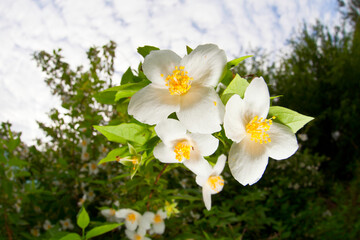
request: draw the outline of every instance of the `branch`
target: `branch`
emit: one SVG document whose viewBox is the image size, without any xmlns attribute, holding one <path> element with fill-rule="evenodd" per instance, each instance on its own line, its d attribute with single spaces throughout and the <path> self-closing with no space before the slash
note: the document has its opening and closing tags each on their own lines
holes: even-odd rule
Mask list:
<svg viewBox="0 0 360 240">
<path fill-rule="evenodd" d="M 158 174 L 154 183 L 154 186 L 157 185 L 158 182 L 161 176 L 162 175 L 169 164 L 167 164 L 169 163 L 165 164 L 163 168 L 159 174 Z M 149 196 L 147 204 L 147 209 L 149 212 L 150 205 L 150 201 L 152 197 L 154 190 L 154 188 L 153 188 L 150 193 Z"/>
</svg>

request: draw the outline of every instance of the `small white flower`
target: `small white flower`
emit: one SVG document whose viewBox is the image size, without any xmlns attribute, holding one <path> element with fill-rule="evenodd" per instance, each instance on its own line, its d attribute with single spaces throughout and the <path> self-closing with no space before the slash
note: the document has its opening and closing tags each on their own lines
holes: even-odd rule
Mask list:
<svg viewBox="0 0 360 240">
<path fill-rule="evenodd" d="M 165 230 L 165 226 L 164 219 L 168 218 L 167 217 L 166 211 L 159 209 L 155 215 L 154 213 L 148 211 L 144 213 L 140 221 L 139 228 L 142 228 L 146 230 L 150 229 L 152 225 L 152 232 L 158 234 L 163 234 Z"/>
<path fill-rule="evenodd" d="M 108 208 L 110 209 L 105 209 L 101 210 L 101 214 L 106 218 L 108 222 L 120 222 L 120 219 L 116 217 L 116 210 L 112 208 Z"/>
<path fill-rule="evenodd" d="M 40 236 L 40 232 L 39 228 L 32 228 L 30 231 L 30 232 L 33 236 L 38 237 Z"/>
<path fill-rule="evenodd" d="M 85 202 L 87 198 L 87 196 L 85 193 L 82 198 L 80 198 L 78 202 L 78 206 L 81 207 Z"/>
<path fill-rule="evenodd" d="M 137 232 L 127 229 L 125 231 L 126 236 L 131 240 L 150 240 L 150 238 L 146 237 L 145 238 L 146 231 L 143 229 L 139 229 Z"/>
<path fill-rule="evenodd" d="M 60 220 L 60 224 L 62 225 L 62 229 L 64 230 L 69 229 L 73 229 L 74 227 L 70 219 L 68 218 L 64 220 Z"/>
<path fill-rule="evenodd" d="M 99 170 L 98 166 L 96 162 L 90 162 L 89 165 L 89 173 L 95 175 L 99 172 Z"/>
<path fill-rule="evenodd" d="M 53 228 L 53 226 L 49 220 L 45 220 L 45 221 L 43 225 L 44 230 L 48 230 L 52 228 Z"/>
<path fill-rule="evenodd" d="M 155 128 L 155 131 L 162 141 L 154 148 L 153 155 L 163 163 L 183 163 L 188 168 L 196 174 L 198 174 L 211 168 L 210 164 L 202 156 L 208 156 L 214 153 L 218 146 L 218 140 L 210 134 L 188 133 L 185 127 L 179 121 L 172 119 L 166 119 L 158 124 Z"/>
<path fill-rule="evenodd" d="M 224 113 L 224 106 L 214 88 L 219 81 L 227 61 L 225 52 L 213 44 L 205 44 L 197 47 L 188 55 L 182 58 L 172 51 L 168 50 L 162 50 L 152 51 L 145 57 L 143 65 L 143 72 L 152 83 L 142 89 L 133 95 L 128 106 L 128 113 L 138 120 L 151 125 L 156 124 L 167 118 L 171 113 L 176 112 L 177 117 L 187 129 L 192 132 L 205 133 L 211 133 L 220 131 Z"/>
<path fill-rule="evenodd" d="M 226 156 L 224 155 L 220 155 L 214 167 L 209 171 L 201 175 L 197 175 L 196 178 L 197 185 L 202 186 L 203 201 L 208 211 L 209 210 L 211 209 L 211 195 L 214 194 L 218 193 L 222 190 L 224 185 L 224 181 L 222 177 L 220 175 L 224 168 L 226 160 Z"/>
<path fill-rule="evenodd" d="M 117 211 L 116 211 L 115 215 L 116 217 L 121 219 L 125 219 L 125 225 L 127 229 L 134 232 L 137 227 L 141 218 L 141 214 L 131 209 L 121 209 Z"/>
<path fill-rule="evenodd" d="M 85 151 L 86 152 L 82 152 L 81 159 L 83 161 L 85 161 L 89 159 L 89 153 Z"/>
<path fill-rule="evenodd" d="M 266 119 L 268 114 L 270 105 L 269 92 L 266 84 L 263 78 L 254 78 L 245 91 L 244 99 L 241 99 L 239 95 L 233 95 L 226 104 L 226 110 L 224 120 L 224 128 L 227 137 L 234 141 L 229 152 L 229 165 L 231 172 L 235 179 L 243 185 L 251 185 L 257 182 L 263 174 L 267 165 L 269 157 L 278 160 L 287 158 L 294 154 L 298 148 L 297 141 L 295 135 L 290 128 L 284 125 L 272 122 L 272 119 Z"/>
</svg>

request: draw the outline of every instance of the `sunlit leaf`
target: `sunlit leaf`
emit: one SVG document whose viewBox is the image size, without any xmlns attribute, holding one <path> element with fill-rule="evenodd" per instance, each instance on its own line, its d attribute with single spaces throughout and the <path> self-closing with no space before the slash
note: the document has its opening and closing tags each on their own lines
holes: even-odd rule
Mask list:
<svg viewBox="0 0 360 240">
<path fill-rule="evenodd" d="M 96 227 L 87 232 L 86 237 L 86 239 L 89 239 L 103 234 L 113 230 L 114 229 L 118 227 L 124 223 L 115 223 L 113 224 L 109 224 Z"/>
<path fill-rule="evenodd" d="M 87 213 L 85 208 L 83 207 L 82 207 L 78 215 L 77 220 L 77 224 L 80 228 L 85 229 L 88 225 L 90 221 L 90 219 L 88 213 Z"/>
<path fill-rule="evenodd" d="M 237 74 L 224 91 L 221 97 L 222 102 L 223 102 L 225 105 L 232 95 L 237 94 L 242 98 L 244 97 L 244 95 L 245 91 L 249 84 L 247 80 L 243 78 L 242 78 Z"/>
</svg>

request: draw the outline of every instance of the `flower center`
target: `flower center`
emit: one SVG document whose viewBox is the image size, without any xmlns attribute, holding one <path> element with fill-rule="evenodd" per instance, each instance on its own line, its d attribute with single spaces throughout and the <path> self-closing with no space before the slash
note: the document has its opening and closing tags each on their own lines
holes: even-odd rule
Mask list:
<svg viewBox="0 0 360 240">
<path fill-rule="evenodd" d="M 114 209 L 110 209 L 110 214 L 111 216 L 115 216 L 116 212 Z"/>
<path fill-rule="evenodd" d="M 189 159 L 190 157 L 190 151 L 192 147 L 187 141 L 182 141 L 178 143 L 177 143 L 174 149 L 174 151 L 176 155 L 176 159 L 180 162 L 181 162 L 183 158 Z"/>
<path fill-rule="evenodd" d="M 175 66 L 175 70 L 172 73 L 172 75 L 168 75 L 166 79 L 165 78 L 166 83 L 166 87 L 167 85 L 169 87 L 169 91 L 171 95 L 182 95 L 188 92 L 191 87 L 191 81 L 194 79 L 188 76 L 188 72 L 184 71 L 184 66 Z M 163 77 L 163 74 L 160 75 Z"/>
<path fill-rule="evenodd" d="M 274 115 L 272 118 L 268 119 L 258 118 L 258 116 L 255 116 L 246 126 L 246 132 L 250 134 L 251 136 L 251 140 L 261 144 L 263 143 L 267 143 L 271 142 L 271 138 L 269 136 L 266 132 L 269 131 L 270 127 L 272 124 L 272 119 L 275 119 Z"/>
<path fill-rule="evenodd" d="M 133 213 L 129 213 L 127 216 L 127 220 L 133 223 L 134 223 L 136 219 L 136 215 Z"/>
<path fill-rule="evenodd" d="M 207 181 L 208 184 L 213 191 L 217 192 L 221 191 L 222 188 L 224 184 L 224 180 L 223 180 L 222 176 L 210 176 Z"/>
<path fill-rule="evenodd" d="M 142 238 L 140 235 L 136 234 L 134 236 L 134 240 L 141 240 Z"/>
<path fill-rule="evenodd" d="M 94 170 L 98 169 L 97 168 L 97 165 L 94 163 L 91 164 L 91 169 Z"/>
<path fill-rule="evenodd" d="M 163 222 L 162 221 L 162 219 L 160 215 L 158 214 L 156 214 L 154 218 L 154 222 L 157 223 Z"/>
</svg>

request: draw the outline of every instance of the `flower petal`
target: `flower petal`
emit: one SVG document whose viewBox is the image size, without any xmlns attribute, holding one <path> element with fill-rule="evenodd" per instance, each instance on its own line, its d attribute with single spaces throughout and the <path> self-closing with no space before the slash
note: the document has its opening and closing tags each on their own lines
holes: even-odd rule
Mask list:
<svg viewBox="0 0 360 240">
<path fill-rule="evenodd" d="M 216 132 L 221 130 L 220 124 L 222 124 L 224 115 L 224 106 L 214 89 L 206 87 L 195 86 L 186 94 L 181 96 L 180 111 L 176 113 L 180 121 L 190 132 L 201 133 L 211 133 Z"/>
<path fill-rule="evenodd" d="M 154 157 L 158 159 L 160 161 L 164 163 L 178 163 L 180 162 L 176 159 L 176 155 L 175 153 L 170 147 L 166 145 L 162 142 L 160 142 L 160 143 L 156 145 L 153 151 Z"/>
<path fill-rule="evenodd" d="M 188 134 L 192 140 L 196 143 L 196 147 L 202 156 L 209 156 L 214 153 L 217 149 L 219 144 L 219 140 L 210 134 L 203 134 L 195 133 L 192 133 Z"/>
<path fill-rule="evenodd" d="M 152 212 L 146 211 L 142 216 L 139 222 L 139 228 L 143 228 L 142 229 L 146 230 L 150 229 L 151 223 L 153 223 L 153 221 L 155 214 Z"/>
<path fill-rule="evenodd" d="M 206 208 L 208 209 L 206 210 L 210 210 L 211 208 L 211 192 L 207 185 L 204 185 L 202 189 L 203 200 Z"/>
<path fill-rule="evenodd" d="M 233 143 L 230 150 L 229 155 L 229 159 L 228 163 L 232 174 L 235 179 L 244 186 L 248 184 L 251 185 L 255 183 L 260 179 L 264 172 L 268 162 L 268 156 L 265 147 L 262 145 L 245 139 L 239 143 Z"/>
<path fill-rule="evenodd" d="M 162 219 L 166 219 L 167 218 L 167 214 L 166 211 L 165 211 L 161 209 L 160 208 L 157 212 L 157 213 Z"/>
<path fill-rule="evenodd" d="M 223 170 L 225 166 L 226 160 L 227 159 L 225 155 L 223 154 L 219 156 L 217 162 L 213 168 L 213 173 L 214 171 L 215 175 L 220 175 Z"/>
<path fill-rule="evenodd" d="M 208 162 L 208 161 L 201 157 L 199 158 L 192 158 L 191 155 L 189 160 L 184 160 L 183 163 L 188 169 L 197 175 L 204 175 L 208 172 L 211 172 L 212 170 L 211 166 Z"/>
<path fill-rule="evenodd" d="M 117 211 L 116 210 L 115 216 L 118 218 L 126 218 L 127 214 L 128 214 L 133 210 L 129 209 L 121 209 Z"/>
<path fill-rule="evenodd" d="M 158 223 L 154 223 L 153 226 L 154 233 L 161 234 L 163 234 L 165 230 L 165 225 L 164 221 L 162 221 Z"/>
<path fill-rule="evenodd" d="M 196 179 L 196 183 L 200 186 L 203 187 L 206 183 L 208 179 L 211 174 L 211 171 L 207 172 L 205 174 L 205 172 L 201 175 L 197 175 L 195 181 Z"/>
<path fill-rule="evenodd" d="M 168 145 L 173 141 L 177 139 L 182 139 L 186 137 L 186 133 L 187 131 L 185 127 L 178 121 L 173 119 L 165 119 L 155 126 L 155 131 L 162 141 L 167 145 Z"/>
<path fill-rule="evenodd" d="M 219 81 L 227 61 L 226 56 L 224 51 L 220 49 L 216 45 L 212 44 L 206 44 L 204 45 L 200 45 L 196 48 L 188 55 L 184 57 L 181 61 L 181 65 L 185 67 L 185 69 L 193 79 L 193 83 L 205 85 L 210 86 L 216 86 Z"/>
<path fill-rule="evenodd" d="M 258 78 L 254 78 L 251 82 L 247 88 L 245 92 L 244 99 L 246 108 L 245 112 L 249 114 L 250 120 L 254 117 L 257 116 L 260 118 L 266 118 L 269 110 L 270 104 L 270 98 L 269 91 L 267 85 L 262 77 Z"/>
<path fill-rule="evenodd" d="M 291 130 L 291 129 L 284 125 L 273 122 L 268 132 L 270 139 L 271 137 L 271 142 L 266 144 L 268 151 L 269 156 L 274 159 L 279 160 L 285 159 L 289 157 L 294 154 L 297 150 L 298 149 L 298 145 L 297 140 L 295 135 Z"/>
<path fill-rule="evenodd" d="M 165 80 L 168 75 L 172 74 L 172 72 L 175 68 L 176 65 L 177 67 L 182 59 L 174 52 L 170 50 L 156 50 L 149 53 L 145 58 L 142 67 L 144 73 L 148 79 L 157 85 L 161 86 L 165 86 Z"/>
<path fill-rule="evenodd" d="M 173 112 L 179 111 L 180 107 L 180 100 L 179 96 L 170 94 L 167 89 L 163 88 L 158 88 L 151 84 L 136 92 L 132 97 L 129 102 L 128 111 L 129 115 L 133 115 L 135 119 L 141 122 L 152 125 L 156 124 L 165 119 Z"/>
<path fill-rule="evenodd" d="M 241 99 L 239 95 L 235 94 L 228 101 L 226 105 L 225 111 L 224 122 L 224 128 L 226 136 L 230 139 L 236 142 L 240 142 L 246 135 L 245 123 L 243 110 L 245 107 L 245 102 Z"/>
<path fill-rule="evenodd" d="M 130 239 L 133 239 L 135 234 L 135 232 L 127 229 L 125 231 L 126 236 Z"/>
<path fill-rule="evenodd" d="M 126 219 L 125 220 L 125 225 L 127 229 L 131 231 L 135 231 L 135 229 L 136 229 L 138 225 L 138 221 L 133 221 L 133 222 Z"/>
</svg>

